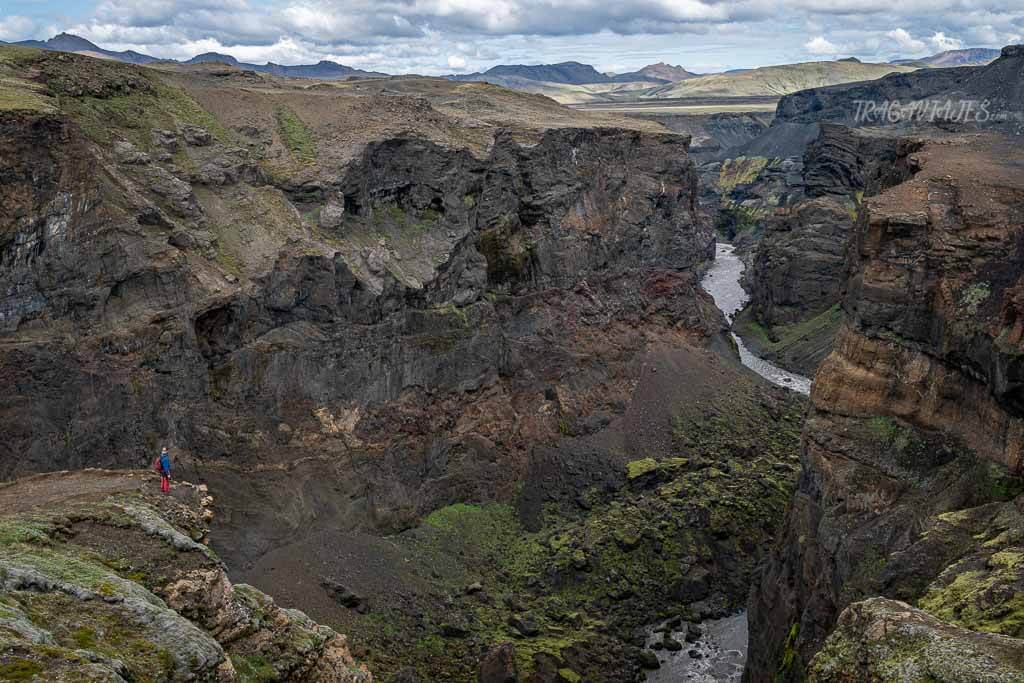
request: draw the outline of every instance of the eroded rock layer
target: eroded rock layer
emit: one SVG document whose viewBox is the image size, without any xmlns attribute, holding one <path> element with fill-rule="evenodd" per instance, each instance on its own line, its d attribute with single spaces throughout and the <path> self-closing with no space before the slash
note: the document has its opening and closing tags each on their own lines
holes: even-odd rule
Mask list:
<svg viewBox="0 0 1024 683">
<path fill-rule="evenodd" d="M 853 247 L 851 274 L 843 305 L 846 321 L 833 352 L 816 375 L 812 396 L 813 409 L 804 431 L 803 469 L 783 540 L 773 554 L 752 597 L 750 680 L 801 679 L 835 625 L 839 612 L 857 600 L 878 595 L 905 601 L 955 626 L 1021 637 L 1018 590 L 1024 567 L 1019 561 L 1024 522 L 1020 515 L 1021 411 L 1015 397 L 1019 386 L 1016 293 L 1022 273 L 1018 244 L 1024 220 L 1024 185 L 1020 180 L 1021 147 L 995 133 L 930 140 L 913 154 L 914 177 L 863 201 Z M 824 659 L 809 670 L 821 680 L 842 680 Z M 938 680 L 958 680 L 953 649 Z M 828 656 L 833 658 L 848 633 L 837 637 Z"/>
</svg>

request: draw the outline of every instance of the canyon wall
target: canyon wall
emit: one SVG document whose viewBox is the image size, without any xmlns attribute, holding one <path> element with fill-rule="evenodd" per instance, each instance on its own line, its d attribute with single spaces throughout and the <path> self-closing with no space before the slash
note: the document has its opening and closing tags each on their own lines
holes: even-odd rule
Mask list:
<svg viewBox="0 0 1024 683">
<path fill-rule="evenodd" d="M 818 371 L 812 391 L 812 411 L 805 426 L 801 476 L 783 540 L 775 549 L 752 596 L 750 680 L 803 679 L 833 680 L 835 649 L 814 660 L 844 607 L 876 595 L 910 603 L 957 627 L 1021 637 L 1016 597 L 1024 569 L 1020 562 L 1021 427 L 1017 290 L 1020 278 L 1020 237 L 1024 215 L 1024 188 L 1016 171 L 1022 148 L 996 132 L 928 140 L 905 160 L 915 175 L 863 201 L 850 253 L 850 274 L 843 302 L 845 321 L 833 352 Z M 957 680 L 954 648 L 932 657 L 937 680 Z"/>
<path fill-rule="evenodd" d="M 0 149 L 13 163 L 4 170 L 0 376 L 10 389 L 1 400 L 3 476 L 57 468 L 144 465 L 159 444 L 168 444 L 188 473 L 212 479 L 265 470 L 318 480 L 326 467 L 346 469 L 345 485 L 357 500 L 346 512 L 351 524 L 399 528 L 444 502 L 477 497 L 507 497 L 523 474 L 528 447 L 596 429 L 587 416 L 616 409 L 628 395 L 638 353 L 650 343 L 702 343 L 722 327 L 716 309 L 696 285 L 701 266 L 713 255 L 713 236 L 695 212 L 696 174 L 686 155 L 687 140 L 642 123 L 639 129 L 594 127 L 593 121 L 504 127 L 437 111 L 422 98 L 334 93 L 243 91 L 224 75 L 177 76 L 42 52 L 24 57 L 20 67 L 54 98 L 1 116 Z M 366 122 L 354 139 L 348 123 Z"/>
</svg>

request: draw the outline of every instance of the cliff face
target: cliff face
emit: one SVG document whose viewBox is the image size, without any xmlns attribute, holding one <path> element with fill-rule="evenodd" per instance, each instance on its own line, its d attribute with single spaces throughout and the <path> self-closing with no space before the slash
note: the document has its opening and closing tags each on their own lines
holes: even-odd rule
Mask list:
<svg viewBox="0 0 1024 683">
<path fill-rule="evenodd" d="M 371 682 L 372 676 L 351 659 L 345 637 L 293 610 L 283 609 L 254 587 L 232 583 L 217 556 L 204 545 L 213 501 L 204 488 L 176 483 L 170 496 L 158 493 L 158 478 L 152 473 L 90 470 L 35 476 L 0 487 L 0 595 L 1 599 L 0 676 L 6 680 L 185 681 L 312 681 L 344 683 Z"/>
<path fill-rule="evenodd" d="M 1024 108 L 1018 91 L 1023 60 L 1018 47 L 1006 47 L 1000 59 L 987 66 L 896 74 L 875 81 L 812 89 L 782 98 L 772 127 L 742 149 L 748 154 L 777 140 L 786 141 L 807 134 L 799 190 L 781 210 L 760 216 L 765 227 L 744 280 L 752 296 L 751 310 L 738 320 L 739 330 L 753 350 L 792 370 L 812 375 L 831 347 L 838 328 L 837 307 L 846 278 L 844 254 L 850 242 L 851 229 L 861 200 L 904 180 L 912 170 L 911 153 L 918 139 L 959 131 L 998 129 L 1009 135 L 1019 134 Z"/>
<path fill-rule="evenodd" d="M 818 137 L 807 147 L 801 167 L 800 190 L 789 204 L 764 218 L 764 234 L 753 250 L 743 284 L 751 293 L 751 306 L 738 319 L 738 329 L 755 351 L 782 366 L 812 376 L 832 348 L 840 319 L 838 308 L 847 278 L 847 254 L 861 201 L 907 178 L 913 171 L 912 151 L 920 144 L 913 140 L 874 132 L 868 135 L 834 124 L 820 124 Z"/>
<path fill-rule="evenodd" d="M 853 126 L 899 126 L 912 127 L 921 123 L 935 123 L 960 129 L 999 127 L 1013 135 L 1021 131 L 1024 96 L 1020 75 L 1024 60 L 1024 45 L 1011 45 L 1002 49 L 1000 57 L 986 66 L 919 70 L 886 76 L 877 80 L 806 90 L 782 97 L 777 108 L 777 120 L 782 123 L 799 125 L 827 122 Z M 869 112 L 867 108 L 869 102 L 875 105 Z"/>
<path fill-rule="evenodd" d="M 0 147 L 7 159 L 0 208 L 0 378 L 9 389 L 0 399 L 0 477 L 60 468 L 139 466 L 167 443 L 181 476 L 208 483 L 219 495 L 210 543 L 238 576 L 352 635 L 375 670 L 387 675 L 415 665 L 428 680 L 470 680 L 488 649 L 511 638 L 528 638 L 515 653 L 522 676 L 548 682 L 569 666 L 596 680 L 622 680 L 638 671 L 634 629 L 653 617 L 718 615 L 741 604 L 746 581 L 791 489 L 799 404 L 765 388 L 715 350 L 724 321 L 697 281 L 714 248 L 712 232 L 696 208 L 697 180 L 686 139 L 649 122 L 584 116 L 540 98 L 479 85 L 414 78 L 311 86 L 215 66 L 144 69 L 72 56 L 16 50 L 0 62 L 4 100 L 19 103 L 0 112 Z M 730 467 L 768 488 L 756 505 L 743 505 L 744 480 L 715 484 Z M 754 449 L 747 424 L 764 430 L 770 449 Z M 655 467 L 629 485 L 629 463 Z M 718 415 L 713 439 L 697 430 Z M 647 501 L 656 486 L 663 503 Z"/>
<path fill-rule="evenodd" d="M 1019 540 L 1024 530 L 1020 513 L 1021 410 L 1017 400 L 1020 352 L 1016 296 L 1021 276 L 1019 250 L 1024 193 L 1016 167 L 1022 158 L 1019 146 L 995 134 L 929 141 L 913 154 L 914 177 L 863 201 L 851 254 L 851 274 L 843 304 L 846 319 L 834 351 L 817 373 L 812 394 L 813 410 L 805 426 L 801 476 L 783 542 L 777 546 L 752 597 L 750 680 L 801 678 L 835 624 L 839 612 L 857 600 L 878 595 L 905 601 L 959 627 L 1021 637 L 1015 593 L 1021 577 Z M 836 666 L 815 659 L 811 671 L 821 680 L 835 680 Z M 953 680 L 953 653 L 940 680 Z"/>
<path fill-rule="evenodd" d="M 628 393 L 637 355 L 654 339 L 673 344 L 704 340 L 721 325 L 712 303 L 695 285 L 700 265 L 713 254 L 712 235 L 695 213 L 696 174 L 686 155 L 686 138 L 639 128 L 593 128 L 594 120 L 545 123 L 548 111 L 522 95 L 537 123 L 492 124 L 454 110 L 437 111 L 423 98 L 288 88 L 240 74 L 166 73 L 30 51 L 6 63 L 19 76 L 36 78 L 21 110 L 2 112 L 1 146 L 13 165 L 4 169 L 1 374 L 10 391 L 2 398 L 2 474 L 67 467 L 135 464 L 159 443 L 170 443 L 185 466 L 214 479 L 242 468 L 299 467 L 293 478 L 318 480 L 324 466 L 341 467 L 361 502 L 349 525 L 400 526 L 442 503 L 471 496 L 506 497 L 523 472 L 527 445 L 591 430 L 580 417 L 600 408 L 613 411 Z M 444 84 L 465 91 L 464 107 L 491 96 L 487 85 Z"/>
</svg>

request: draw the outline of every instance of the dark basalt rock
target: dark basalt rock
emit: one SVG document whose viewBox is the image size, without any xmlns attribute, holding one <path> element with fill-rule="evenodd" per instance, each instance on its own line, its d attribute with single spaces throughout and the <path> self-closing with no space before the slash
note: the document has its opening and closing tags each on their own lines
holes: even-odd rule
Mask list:
<svg viewBox="0 0 1024 683">
<path fill-rule="evenodd" d="M 515 683 L 519 680 L 515 657 L 515 651 L 513 643 L 504 643 L 491 650 L 483 660 L 480 665 L 478 676 L 478 683 Z"/>
<path fill-rule="evenodd" d="M 509 617 L 508 624 L 513 627 L 516 631 L 524 637 L 534 637 L 540 634 L 540 628 L 535 617 L 529 614 L 523 615 L 514 615 Z"/>
<path fill-rule="evenodd" d="M 347 608 L 355 610 L 361 614 L 367 613 L 370 608 L 368 601 L 337 581 L 324 577 L 321 581 L 321 585 L 334 601 Z"/>
<path fill-rule="evenodd" d="M 648 650 L 644 650 L 639 655 L 639 663 L 643 669 L 652 670 L 660 669 L 661 665 L 655 653 Z"/>
</svg>

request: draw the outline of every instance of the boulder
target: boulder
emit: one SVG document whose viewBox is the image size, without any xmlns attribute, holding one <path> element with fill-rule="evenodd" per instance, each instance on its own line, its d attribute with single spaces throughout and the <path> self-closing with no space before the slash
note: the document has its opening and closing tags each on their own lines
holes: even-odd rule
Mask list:
<svg viewBox="0 0 1024 683">
<path fill-rule="evenodd" d="M 518 673 L 515 660 L 515 651 L 513 643 L 504 643 L 490 650 L 480 664 L 477 679 L 479 683 L 516 683 L 518 679 Z"/>
</svg>

